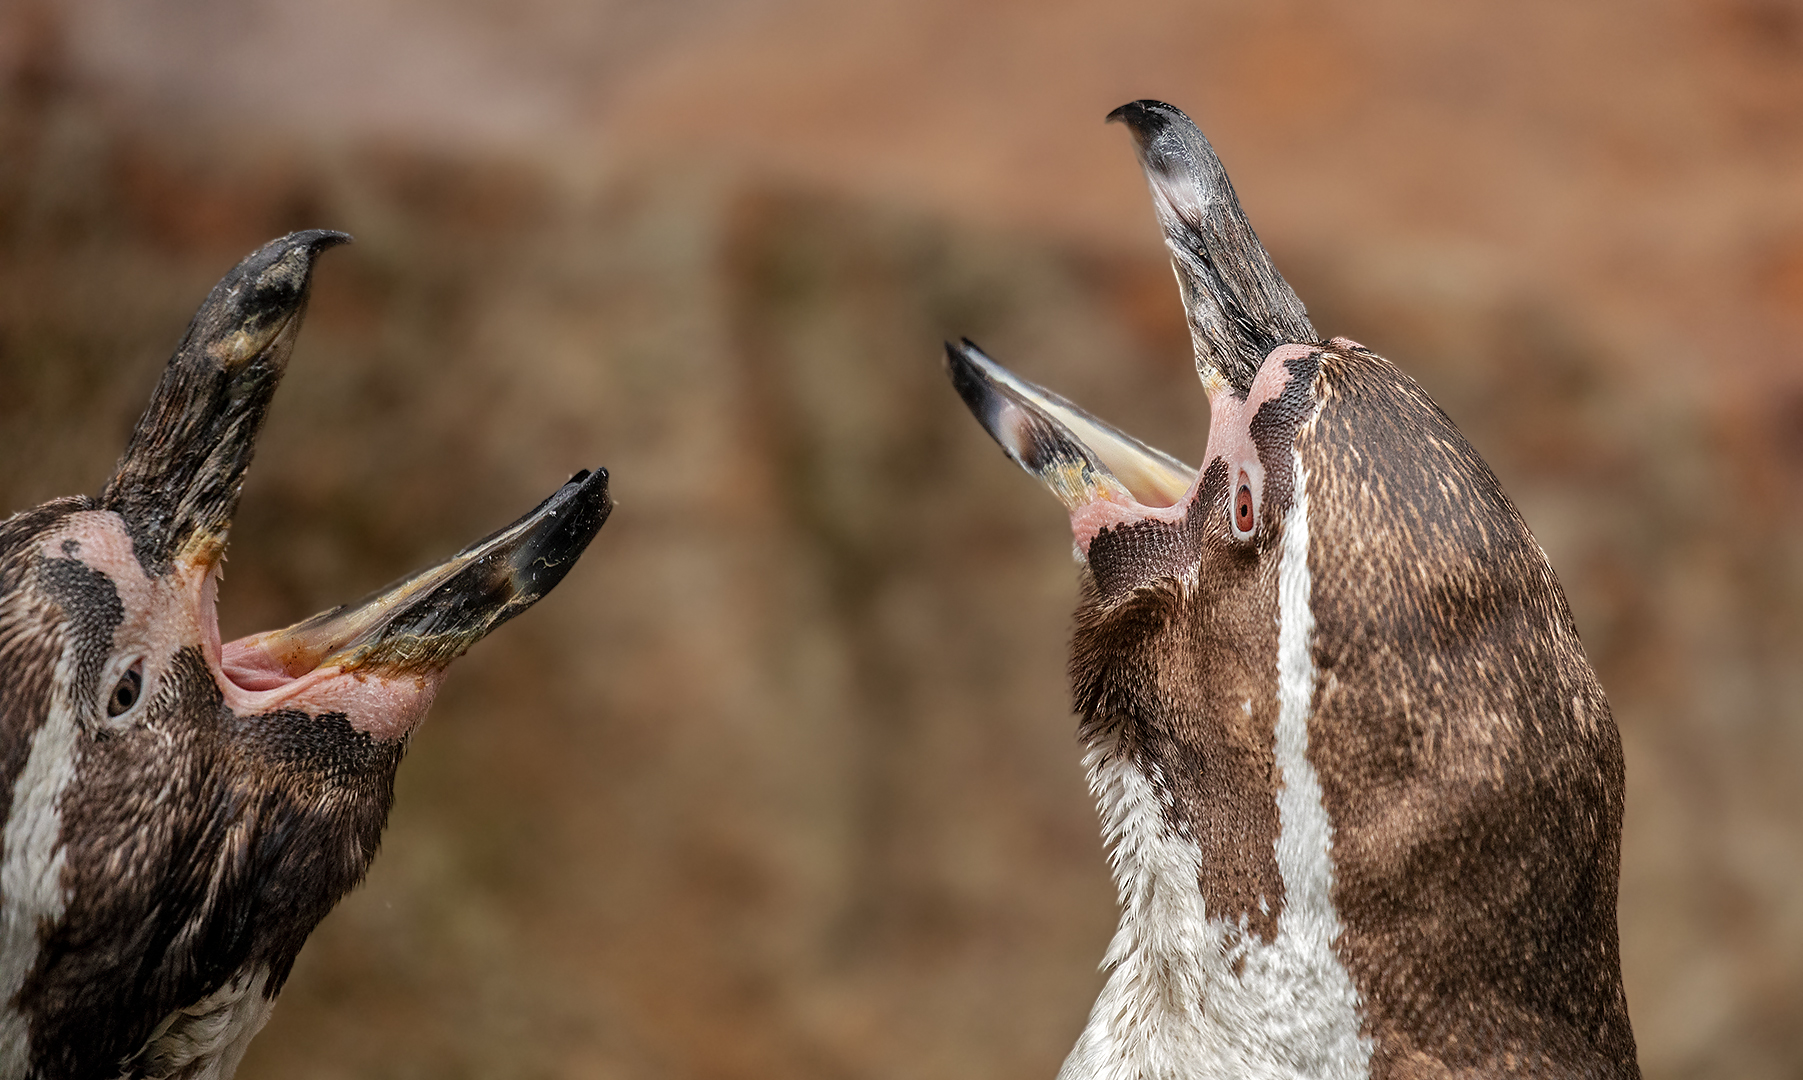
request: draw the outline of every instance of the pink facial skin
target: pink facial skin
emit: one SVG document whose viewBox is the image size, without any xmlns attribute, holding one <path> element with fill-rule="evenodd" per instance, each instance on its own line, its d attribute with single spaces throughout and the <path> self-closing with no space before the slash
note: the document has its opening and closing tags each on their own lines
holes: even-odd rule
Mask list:
<svg viewBox="0 0 1803 1080">
<path fill-rule="evenodd" d="M 1176 503 L 1167 507 L 1148 506 L 1117 492 L 1107 492 L 1071 512 L 1070 519 L 1076 549 L 1087 559 L 1089 547 L 1094 538 L 1103 530 L 1130 523 L 1150 519 L 1173 521 L 1182 520 L 1195 493 L 1195 488 L 1193 483 L 1190 491 Z"/>
<path fill-rule="evenodd" d="M 198 645 L 229 710 L 249 717 L 277 710 L 296 710 L 313 716 L 342 712 L 353 728 L 384 742 L 405 737 L 421 723 L 444 678 L 443 670 L 414 674 L 347 672 L 331 663 L 294 678 L 246 639 L 221 644 L 217 620 L 218 548 L 210 546 L 202 554 L 179 554 L 170 572 L 155 580 L 147 576 L 137 559 L 122 518 L 112 511 L 84 511 L 73 514 L 43 541 L 39 551 L 46 558 L 74 558 L 112 579 L 124 610 L 124 620 L 115 632 L 115 660 L 122 669 L 140 659 L 147 694 L 166 674 L 178 650 Z"/>
<path fill-rule="evenodd" d="M 1210 429 L 1203 463 L 1186 494 L 1171 506 L 1150 506 L 1120 492 L 1105 492 L 1071 513 L 1071 525 L 1077 548 L 1087 558 L 1090 543 L 1104 529 L 1149 519 L 1175 522 L 1183 520 L 1191 510 L 1201 478 L 1215 458 L 1226 459 L 1231 484 L 1244 471 L 1252 490 L 1255 515 L 1262 511 L 1262 490 L 1265 473 L 1249 430 L 1250 421 L 1264 403 L 1281 395 L 1290 378 L 1286 362 L 1309 355 L 1315 346 L 1288 343 L 1273 350 L 1262 363 L 1245 400 L 1241 401 L 1224 385 L 1210 393 Z"/>
</svg>

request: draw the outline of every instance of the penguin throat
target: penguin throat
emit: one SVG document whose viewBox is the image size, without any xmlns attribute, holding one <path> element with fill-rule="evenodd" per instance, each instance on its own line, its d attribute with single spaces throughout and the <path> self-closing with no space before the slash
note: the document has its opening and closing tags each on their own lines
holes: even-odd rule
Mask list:
<svg viewBox="0 0 1803 1080">
<path fill-rule="evenodd" d="M 1188 512 L 1196 490 L 1193 484 L 1190 493 L 1171 506 L 1149 506 L 1127 497 L 1103 495 L 1070 511 L 1070 523 L 1076 548 L 1086 560 L 1091 542 L 1104 530 L 1147 520 L 1156 520 L 1174 523 L 1181 521 Z"/>
<path fill-rule="evenodd" d="M 1300 454 L 1291 450 L 1296 495 L 1284 518 L 1278 570 L 1276 683 L 1278 708 L 1273 738 L 1278 828 L 1271 852 L 1282 887 L 1273 933 L 1255 932 L 1248 913 L 1212 908 L 1208 887 L 1211 853 L 1199 839 L 1200 831 L 1225 824 L 1177 814 L 1177 798 L 1159 759 L 1132 750 L 1118 726 L 1094 737 L 1085 760 L 1117 886 L 1122 918 L 1103 965 L 1110 974 L 1059 1080 L 1113 1080 L 1172 1075 L 1171 1062 L 1185 1063 L 1187 1075 L 1206 1075 L 1369 1080 L 1374 1043 L 1366 1036 L 1362 1001 L 1337 946 L 1342 927 L 1334 902 L 1334 830 L 1307 747 L 1319 674 L 1314 667 L 1307 480 Z M 1260 913 L 1273 913 L 1260 897 Z"/>
</svg>

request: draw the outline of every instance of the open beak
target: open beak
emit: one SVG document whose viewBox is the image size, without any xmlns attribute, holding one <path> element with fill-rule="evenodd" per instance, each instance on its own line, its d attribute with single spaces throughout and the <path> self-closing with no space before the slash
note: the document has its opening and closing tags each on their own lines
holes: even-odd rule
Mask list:
<svg viewBox="0 0 1803 1080">
<path fill-rule="evenodd" d="M 1208 141 L 1183 112 L 1161 102 L 1142 99 L 1115 110 L 1107 119 L 1124 123 L 1131 131 L 1172 261 L 1192 335 L 1198 372 L 1212 403 L 1229 394 L 1244 401 L 1266 356 L 1281 345 L 1317 341 L 1301 301 L 1279 274 L 1248 223 L 1222 165 Z M 1100 518 L 1085 511 L 1100 504 L 1128 507 L 1130 516 L 1142 516 L 1183 502 L 1198 478 L 1197 470 L 1105 423 L 1060 396 L 1017 377 L 967 341 L 947 347 L 947 368 L 957 391 L 982 425 L 1016 463 L 1047 485 L 1072 514 L 1080 545 L 1100 520 L 1123 517 L 1111 509 Z"/>
<path fill-rule="evenodd" d="M 99 501 L 123 518 L 144 571 L 152 578 L 172 574 L 191 584 L 196 602 L 211 604 L 212 587 L 259 431 L 288 362 L 306 305 L 314 261 L 320 252 L 350 239 L 343 233 L 317 230 L 291 233 L 264 246 L 237 264 L 206 297 L 172 359 Z M 581 472 L 517 522 L 353 606 L 337 608 L 288 627 L 219 646 L 210 605 L 199 621 L 211 635 L 232 694 L 256 692 L 328 682 L 342 674 L 426 683 L 476 641 L 547 594 L 572 567 L 611 511 L 606 471 Z M 430 696 L 413 695 L 420 711 Z"/>
<path fill-rule="evenodd" d="M 605 521 L 611 509 L 605 470 L 581 472 L 516 522 L 471 545 L 436 566 L 418 572 L 354 604 L 333 609 L 284 628 L 225 644 L 222 667 L 235 684 L 247 690 L 272 689 L 325 666 L 390 675 L 425 673 L 443 669 L 478 640 L 546 595 L 565 576 Z"/>
</svg>

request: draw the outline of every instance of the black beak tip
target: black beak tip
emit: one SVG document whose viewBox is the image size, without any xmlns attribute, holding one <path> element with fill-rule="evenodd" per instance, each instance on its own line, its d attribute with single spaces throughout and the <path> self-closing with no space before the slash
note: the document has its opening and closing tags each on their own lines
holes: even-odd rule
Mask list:
<svg viewBox="0 0 1803 1080">
<path fill-rule="evenodd" d="M 293 232 L 268 242 L 241 262 L 236 275 L 239 279 L 264 284 L 270 270 L 276 268 L 291 268 L 289 274 L 298 269 L 302 276 L 309 270 L 313 259 L 326 250 L 352 241 L 352 237 L 344 232 L 326 229 L 310 229 Z"/>
<path fill-rule="evenodd" d="M 943 342 L 945 354 L 944 361 L 948 372 L 955 378 L 958 368 L 964 364 L 964 349 L 970 346 L 968 339 L 961 339 L 961 344 L 948 341 Z"/>
<path fill-rule="evenodd" d="M 962 383 L 969 378 L 970 363 L 965 352 L 971 347 L 967 339 L 959 343 L 948 341 L 944 342 L 944 368 L 948 375 L 956 386 L 962 387 Z"/>
<path fill-rule="evenodd" d="M 1191 119 L 1178 108 L 1155 99 L 1141 99 L 1122 106 L 1109 115 L 1109 120 L 1124 123 L 1133 135 L 1136 154 L 1149 174 L 1168 179 L 1191 178 L 1198 174 L 1212 175 L 1220 170 L 1212 149 Z"/>
<path fill-rule="evenodd" d="M 353 237 L 349 234 L 341 231 L 328 229 L 310 229 L 293 232 L 277 241 L 278 244 L 285 244 L 291 248 L 305 248 L 310 254 L 315 255 L 330 248 L 353 242 Z"/>
<path fill-rule="evenodd" d="M 609 476 L 605 469 L 579 471 L 539 507 L 526 516 L 536 520 L 527 536 L 521 538 L 514 546 L 509 560 L 512 604 L 506 618 L 546 595 L 560 582 L 584 552 L 610 515 L 613 506 L 608 489 Z"/>
<path fill-rule="evenodd" d="M 1184 117 L 1181 111 L 1166 103 L 1153 99 L 1139 99 L 1120 106 L 1107 115 L 1106 122 L 1119 122 L 1127 126 L 1142 143 L 1151 141 L 1166 129 L 1174 119 Z"/>
<path fill-rule="evenodd" d="M 240 329 L 270 325 L 299 311 L 306 301 L 315 260 L 321 252 L 351 241 L 349 234 L 333 230 L 317 229 L 293 232 L 269 242 L 245 258 L 220 281 L 197 314 L 195 328 L 205 340 L 233 334 Z"/>
<path fill-rule="evenodd" d="M 565 523 L 556 531 L 557 543 L 574 553 L 584 550 L 608 517 L 613 507 L 609 489 L 609 473 L 604 467 L 592 471 L 582 470 L 573 475 L 553 499 L 553 505 L 563 504 L 558 511 Z"/>
<path fill-rule="evenodd" d="M 969 339 L 963 339 L 957 344 L 945 342 L 945 367 L 955 389 L 968 408 L 980 418 L 985 416 L 988 397 L 992 396 L 988 390 L 987 382 L 969 354 L 981 352 Z"/>
</svg>

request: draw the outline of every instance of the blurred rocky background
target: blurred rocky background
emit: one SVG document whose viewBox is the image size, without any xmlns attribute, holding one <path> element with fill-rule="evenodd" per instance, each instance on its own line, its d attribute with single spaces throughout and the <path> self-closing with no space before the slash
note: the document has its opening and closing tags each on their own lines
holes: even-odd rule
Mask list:
<svg viewBox="0 0 1803 1080">
<path fill-rule="evenodd" d="M 1803 10 L 1788 0 L 1433 3 L 830 3 L 825 0 L 332 0 L 307 6 L 268 0 L 10 0 L 0 15 L 0 513 L 100 485 L 188 317 L 214 279 L 258 243 L 296 226 L 342 227 L 359 241 L 323 259 L 310 316 L 244 497 L 221 607 L 228 637 L 284 623 L 372 589 L 513 517 L 580 466 L 608 465 L 620 506 L 586 560 L 551 599 L 463 660 L 405 763 L 383 857 L 307 948 L 244 1077 L 1050 1078 L 1082 1025 L 1114 919 L 1113 897 L 1064 699 L 1064 642 L 1075 589 L 1063 512 L 995 450 L 944 383 L 938 342 L 958 335 L 1181 457 L 1200 455 L 1207 412 L 1129 139 L 1100 119 L 1124 100 L 1155 95 L 1187 108 L 1217 143 L 1256 226 L 1326 332 L 1354 336 L 1416 373 L 1491 460 L 1553 558 L 1624 732 L 1630 780 L 1620 914 L 1630 1006 L 1650 1079 L 1803 1076 L 1803 83 Z"/>
</svg>

